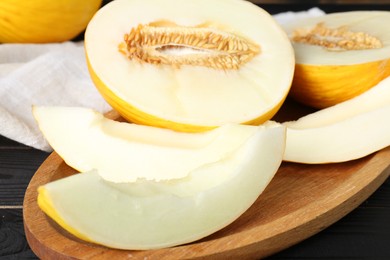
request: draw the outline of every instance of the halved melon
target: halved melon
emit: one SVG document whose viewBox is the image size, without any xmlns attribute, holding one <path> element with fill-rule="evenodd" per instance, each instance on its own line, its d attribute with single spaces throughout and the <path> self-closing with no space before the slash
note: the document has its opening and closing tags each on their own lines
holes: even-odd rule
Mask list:
<svg viewBox="0 0 390 260">
<path fill-rule="evenodd" d="M 390 77 L 387 77 L 375 86 L 360 95 L 331 107 L 310 114 L 301 118 L 296 121 L 286 122 L 284 124 L 287 128 L 287 134 L 286 149 L 283 160 L 304 163 L 321 163 L 342 162 L 360 158 L 366 156 L 390 145 Z"/>
<path fill-rule="evenodd" d="M 91 76 L 97 88 L 112 107 L 128 120 L 137 123 L 158 126 L 183 131 L 200 131 L 231 123 L 259 124 L 272 117 L 281 106 L 290 88 L 294 70 L 294 56 L 291 44 L 285 33 L 268 13 L 251 3 L 238 0 L 169 0 L 165 1 L 149 0 L 117 0 L 108 4 L 97 13 L 88 25 L 85 36 L 85 45 L 87 60 Z"/>
<path fill-rule="evenodd" d="M 205 134 L 184 134 L 195 136 L 182 139 L 182 133 L 168 133 L 163 129 L 148 130 L 147 126 L 135 126 L 146 132 L 136 134 L 144 144 L 137 147 L 141 148 L 153 145 L 154 153 L 143 154 L 141 159 L 136 152 L 142 153 L 142 149 L 136 149 L 131 153 L 123 154 L 124 150 L 110 150 L 110 142 L 126 142 L 120 135 L 126 135 L 128 147 L 133 145 L 129 137 L 137 130 L 115 135 L 113 127 L 105 134 L 113 136 L 102 146 L 95 147 L 90 142 L 76 138 L 80 144 L 71 143 L 73 154 L 81 160 L 85 157 L 95 157 L 95 161 L 102 160 L 111 166 L 110 174 L 116 177 L 118 168 L 114 162 L 109 162 L 112 157 L 102 158 L 97 155 L 106 150 L 125 161 L 129 175 L 137 176 L 136 181 L 123 183 L 127 180 L 120 177 L 120 183 L 109 182 L 100 170 L 93 170 L 61 179 L 39 187 L 38 203 L 41 209 L 65 229 L 81 239 L 114 248 L 127 249 L 149 249 L 173 246 L 198 240 L 230 224 L 252 205 L 274 176 L 281 163 L 285 145 L 285 127 L 279 124 L 267 124 L 263 126 L 255 126 L 237 125 L 238 128 L 251 129 L 250 134 L 233 150 L 228 149 L 224 155 L 215 160 L 202 162 L 198 158 L 198 166 L 181 174 L 181 178 L 175 179 L 167 169 L 182 168 L 182 164 L 188 163 L 179 156 L 153 166 L 154 170 L 147 166 L 150 171 L 156 171 L 163 175 L 159 180 L 148 180 L 143 170 L 132 167 L 135 158 L 140 159 L 142 164 L 155 163 L 149 159 L 158 154 L 165 160 L 166 147 L 171 143 L 180 143 L 176 149 L 185 152 L 195 150 L 200 158 L 205 158 L 202 147 L 206 137 L 200 136 Z M 96 121 L 87 122 L 84 126 L 74 125 L 75 131 L 88 132 L 93 136 L 103 128 L 111 128 L 109 125 L 102 126 L 98 117 Z M 70 141 L 65 133 L 69 128 L 65 129 L 61 126 L 51 133 Z M 210 134 L 229 142 L 232 136 Z M 51 111 L 64 120 L 61 109 Z M 161 131 L 160 137 L 170 137 L 170 139 L 156 139 L 155 134 Z M 241 138 L 241 132 L 236 130 L 237 137 Z M 83 146 L 90 146 L 85 154 Z M 92 162 L 90 169 L 96 168 Z M 59 125 L 57 120 L 51 124 Z"/>
<path fill-rule="evenodd" d="M 390 75 L 390 32 L 387 28 L 387 24 L 390 24 L 390 11 L 351 11 L 324 15 L 324 16 L 306 18 L 284 25 L 284 28 L 292 41 L 296 57 L 296 64 L 295 73 L 290 95 L 301 103 L 317 108 L 325 108 L 347 100 L 360 94 L 374 86 L 383 79 Z"/>
</svg>

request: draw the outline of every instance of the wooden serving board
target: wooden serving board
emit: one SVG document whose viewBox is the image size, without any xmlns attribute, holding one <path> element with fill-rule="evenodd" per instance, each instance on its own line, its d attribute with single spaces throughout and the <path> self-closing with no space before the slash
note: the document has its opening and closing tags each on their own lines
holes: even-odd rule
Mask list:
<svg viewBox="0 0 390 260">
<path fill-rule="evenodd" d="M 65 231 L 43 213 L 37 205 L 37 189 L 40 185 L 77 173 L 73 169 L 66 165 L 56 153 L 52 153 L 36 172 L 26 191 L 23 211 L 26 236 L 30 246 L 37 256 L 43 259 L 181 259 L 248 259 L 256 259 L 265 257 L 287 248 L 321 231 L 347 214 L 369 197 L 390 175 L 390 146 L 376 153 L 361 159 L 343 163 L 319 165 L 307 165 L 292 163 L 283 163 L 273 180 L 249 210 L 229 226 L 203 239 L 193 243 L 164 249 L 139 251 L 116 250 L 81 241 Z M 118 118 L 114 111 L 109 117 Z"/>
</svg>

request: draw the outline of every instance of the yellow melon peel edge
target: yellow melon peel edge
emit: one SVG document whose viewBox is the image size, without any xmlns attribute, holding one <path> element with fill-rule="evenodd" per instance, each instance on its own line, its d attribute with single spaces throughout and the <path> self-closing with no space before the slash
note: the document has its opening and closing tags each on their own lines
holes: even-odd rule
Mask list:
<svg viewBox="0 0 390 260">
<path fill-rule="evenodd" d="M 353 65 L 325 65 L 321 66 L 305 64 L 296 64 L 295 73 L 293 81 L 293 85 L 290 91 L 290 96 L 299 102 L 312 107 L 320 109 L 332 106 L 352 98 L 359 95 L 378 84 L 382 80 L 390 75 L 390 59 L 383 60 L 359 64 Z M 342 78 L 344 80 L 335 80 Z"/>
<path fill-rule="evenodd" d="M 92 80 L 100 93 L 109 104 L 115 110 L 124 118 L 128 121 L 133 123 L 164 128 L 182 132 L 187 132 L 191 133 L 202 132 L 214 129 L 220 126 L 206 126 L 187 124 L 180 123 L 168 120 L 148 114 L 136 108 L 118 96 L 111 90 L 108 88 L 94 71 L 91 65 L 87 53 L 86 57 L 87 65 Z M 288 94 L 288 91 L 278 104 L 268 111 L 256 118 L 246 122 L 240 122 L 240 124 L 253 125 L 259 125 L 270 119 L 276 114 L 283 104 Z"/>
<path fill-rule="evenodd" d="M 38 193 L 37 202 L 40 209 L 64 229 L 76 237 L 88 242 L 93 242 L 90 238 L 83 234 L 78 231 L 69 225 L 68 224 L 56 211 L 52 201 L 48 195 L 47 191 L 44 186 L 40 186 L 39 188 L 38 186 Z"/>
</svg>

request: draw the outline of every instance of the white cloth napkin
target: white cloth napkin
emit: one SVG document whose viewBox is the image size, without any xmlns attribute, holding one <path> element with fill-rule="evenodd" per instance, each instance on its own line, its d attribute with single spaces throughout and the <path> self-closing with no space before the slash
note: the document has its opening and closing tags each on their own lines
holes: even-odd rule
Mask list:
<svg viewBox="0 0 390 260">
<path fill-rule="evenodd" d="M 110 109 L 98 92 L 91 81 L 86 64 L 83 43 L 66 42 L 59 44 L 0 44 L 0 134 L 14 140 L 32 147 L 46 151 L 52 150 L 41 134 L 32 115 L 32 105 L 79 106 L 90 107 L 104 113 Z"/>
<path fill-rule="evenodd" d="M 109 105 L 102 98 L 92 83 L 87 69 L 83 43 L 66 42 L 57 44 L 0 44 L 0 135 L 35 148 L 46 151 L 53 151 L 40 132 L 31 112 L 32 105 L 76 106 L 89 107 L 103 113 L 111 109 Z M 314 8 L 307 11 L 282 13 L 274 16 L 279 23 L 283 23 L 306 16 L 316 16 L 325 14 L 319 9 Z"/>
<path fill-rule="evenodd" d="M 321 16 L 325 14 L 325 12 L 320 9 L 316 7 L 315 7 L 308 10 L 296 12 L 288 11 L 290 12 L 285 12 L 273 15 L 274 19 L 280 24 L 284 24 L 288 23 L 292 21 L 296 21 L 296 20 L 308 17 L 312 17 Z"/>
</svg>

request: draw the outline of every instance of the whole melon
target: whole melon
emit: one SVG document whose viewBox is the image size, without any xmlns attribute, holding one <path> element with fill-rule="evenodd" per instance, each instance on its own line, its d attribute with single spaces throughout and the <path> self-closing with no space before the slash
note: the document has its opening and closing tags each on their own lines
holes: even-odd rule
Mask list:
<svg viewBox="0 0 390 260">
<path fill-rule="evenodd" d="M 102 4 L 102 0 L 84 0 L 82 1 L 76 0 L 0 0 L 0 43 L 40 43 L 61 42 L 73 39 L 83 31 L 92 17 Z"/>
</svg>

